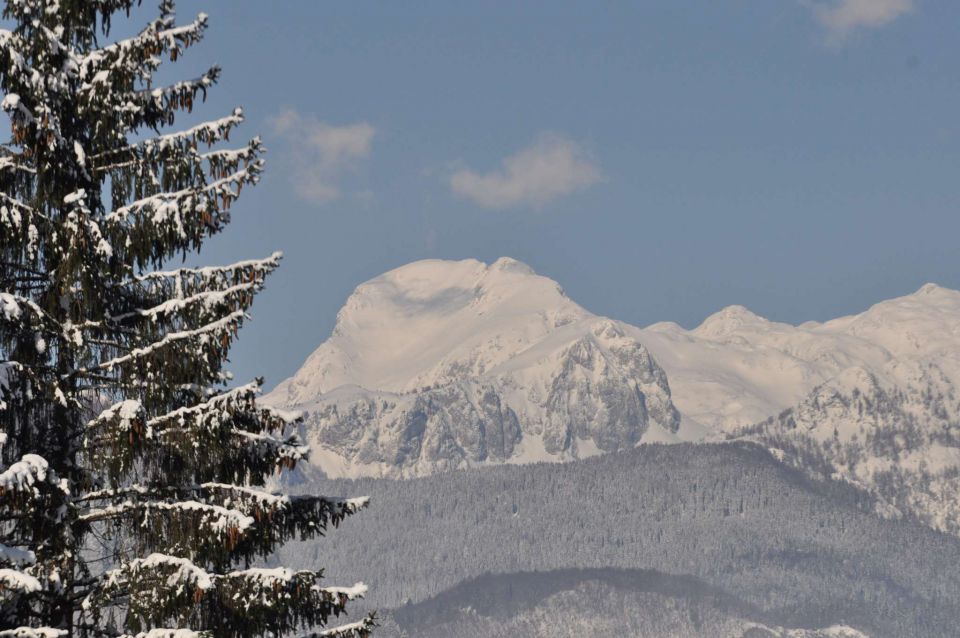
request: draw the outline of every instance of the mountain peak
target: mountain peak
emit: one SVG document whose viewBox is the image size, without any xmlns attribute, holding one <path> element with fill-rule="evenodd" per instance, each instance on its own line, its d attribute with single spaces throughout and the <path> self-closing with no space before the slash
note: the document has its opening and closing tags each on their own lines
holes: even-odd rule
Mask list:
<svg viewBox="0 0 960 638">
<path fill-rule="evenodd" d="M 283 403 L 305 402 L 344 384 L 399 393 L 433 383 L 450 360 L 467 361 L 478 370 L 496 366 L 558 327 L 593 316 L 567 297 L 555 281 L 537 274 L 528 266 L 511 258 L 501 258 L 490 265 L 472 258 L 458 261 L 430 259 L 413 262 L 385 273 L 356 287 L 339 313 L 333 334 L 279 390 L 286 394 Z"/>
<path fill-rule="evenodd" d="M 510 257 L 504 256 L 499 258 L 489 266 L 489 270 L 495 270 L 508 271 L 531 275 L 536 275 L 535 271 L 528 265 Z"/>
<path fill-rule="evenodd" d="M 307 413 L 308 442 L 327 472 L 408 476 L 475 464 L 580 458 L 635 446 L 654 425 L 658 436 L 678 437 L 680 422 L 664 373 L 642 344 L 619 323 L 589 313 L 567 297 L 557 283 L 508 257 L 488 264 L 475 260 L 452 261 L 424 260 L 397 268 L 358 286 L 339 314 L 334 334 L 313 352 L 298 372 L 264 399 L 269 404 L 294 407 Z"/>
<path fill-rule="evenodd" d="M 704 320 L 702 324 L 692 331 L 700 336 L 716 338 L 726 336 L 746 326 L 755 326 L 768 323 L 769 321 L 757 315 L 742 305 L 730 305 L 711 315 Z"/>
<path fill-rule="evenodd" d="M 952 290 L 941 286 L 935 283 L 929 282 L 919 288 L 912 296 L 918 296 L 916 297 L 927 296 L 957 294 L 957 291 Z"/>
</svg>

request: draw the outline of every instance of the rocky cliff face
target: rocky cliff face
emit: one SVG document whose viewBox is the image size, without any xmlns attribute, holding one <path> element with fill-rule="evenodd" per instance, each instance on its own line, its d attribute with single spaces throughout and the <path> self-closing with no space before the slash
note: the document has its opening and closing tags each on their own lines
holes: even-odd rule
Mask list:
<svg viewBox="0 0 960 638">
<path fill-rule="evenodd" d="M 658 439 L 676 435 L 681 420 L 671 400 L 667 377 L 640 342 L 619 323 L 590 314 L 570 300 L 557 285 L 514 260 L 502 259 L 489 266 L 473 260 L 458 262 L 416 262 L 359 286 L 339 315 L 333 336 L 311 355 L 300 371 L 266 398 L 269 402 L 307 413 L 304 435 L 313 447 L 313 457 L 327 474 L 409 476 L 481 464 L 573 459 L 633 447 L 654 427 Z"/>
</svg>

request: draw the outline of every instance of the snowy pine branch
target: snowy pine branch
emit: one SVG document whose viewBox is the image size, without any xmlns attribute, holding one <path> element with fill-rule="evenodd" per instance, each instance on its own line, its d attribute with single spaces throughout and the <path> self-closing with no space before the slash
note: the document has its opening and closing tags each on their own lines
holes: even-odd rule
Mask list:
<svg viewBox="0 0 960 638">
<path fill-rule="evenodd" d="M 51 226 L 49 218 L 41 212 L 6 193 L 0 192 L 0 255 L 8 256 L 22 260 L 24 266 L 33 266 L 38 263 L 40 229 L 48 230 Z"/>
<path fill-rule="evenodd" d="M 20 460 L 10 465 L 7 469 L 0 473 L 0 499 L 12 495 L 26 495 L 39 496 L 40 488 L 43 484 L 57 484 L 56 474 L 52 472 L 46 459 L 36 454 L 25 454 Z"/>
<path fill-rule="evenodd" d="M 98 73 L 107 73 L 111 71 L 123 71 L 139 79 L 149 79 L 151 73 L 159 67 L 158 55 L 167 52 L 174 56 L 180 55 L 183 49 L 200 40 L 207 25 L 207 16 L 201 13 L 193 22 L 179 27 L 173 26 L 173 15 L 163 15 L 152 22 L 136 36 L 118 41 L 89 53 L 79 61 L 78 68 L 80 79 L 91 82 Z"/>
<path fill-rule="evenodd" d="M 83 32 L 92 34 L 96 32 L 98 25 L 102 25 L 103 32 L 108 34 L 110 22 L 108 18 L 117 12 L 128 12 L 135 6 L 140 4 L 140 0 L 85 0 L 81 5 L 79 15 L 75 16 L 76 27 L 86 24 L 87 28 Z M 25 25 L 31 25 L 40 19 L 55 20 L 61 4 L 61 0 L 8 0 L 4 12 L 4 18 L 12 18 Z"/>
<path fill-rule="evenodd" d="M 4 629 L 0 630 L 0 638 L 62 638 L 68 634 L 67 630 L 45 627 L 19 627 L 11 629 Z"/>
<path fill-rule="evenodd" d="M 172 150 L 182 157 L 189 150 L 194 150 L 200 143 L 209 147 L 218 142 L 229 139 L 230 131 L 244 121 L 242 109 L 237 108 L 230 116 L 206 122 L 179 132 L 160 135 L 137 143 L 101 152 L 90 157 L 94 170 L 98 172 L 108 170 L 113 166 L 135 161 L 150 162 L 156 161 Z"/>
<path fill-rule="evenodd" d="M 131 499 L 115 505 L 88 509 L 79 516 L 80 521 L 89 524 L 105 524 L 109 527 L 129 534 L 135 531 L 139 547 L 146 551 L 170 553 L 189 553 L 216 564 L 224 564 L 237 550 L 239 545 L 255 523 L 254 519 L 236 510 L 191 500 L 167 502 L 163 501 L 140 501 Z"/>
<path fill-rule="evenodd" d="M 227 565 L 233 560 L 267 556 L 275 545 L 294 538 L 306 539 L 321 535 L 331 525 L 336 527 L 347 517 L 367 506 L 369 499 L 364 497 L 348 499 L 317 496 L 290 497 L 266 493 L 252 488 L 225 484 L 209 483 L 179 488 L 160 486 L 135 486 L 113 490 L 102 490 L 81 496 L 77 502 L 98 504 L 86 509 L 80 519 L 93 524 L 108 524 L 117 529 L 135 528 L 139 530 L 142 547 L 149 551 L 181 554 L 189 550 L 196 559 L 217 565 Z M 180 531 L 184 525 L 198 526 L 208 537 L 187 547 L 183 543 Z"/>
<path fill-rule="evenodd" d="M 299 638 L 369 638 L 374 627 L 376 627 L 375 615 L 371 614 L 359 621 L 345 624 L 302 636 Z"/>
<path fill-rule="evenodd" d="M 210 343 L 211 339 L 216 340 L 233 334 L 244 317 L 244 311 L 237 311 L 201 327 L 165 335 L 161 340 L 143 347 L 134 349 L 127 354 L 115 357 L 97 364 L 93 369 L 108 371 L 142 360 L 175 346 L 180 346 L 184 342 L 200 342 L 196 345 L 205 345 Z M 90 370 L 79 370 L 81 374 Z M 223 345 L 224 351 L 229 343 Z"/>
<path fill-rule="evenodd" d="M 215 308 L 227 304 L 235 305 L 242 299 L 252 298 L 252 293 L 260 288 L 260 283 L 243 283 L 231 286 L 223 290 L 206 290 L 184 298 L 169 299 L 151 307 L 134 309 L 115 316 L 110 317 L 110 322 L 121 323 L 133 318 L 145 318 L 155 321 L 166 316 L 197 306 L 207 309 Z"/>
<path fill-rule="evenodd" d="M 219 232 L 229 221 L 229 207 L 238 198 L 243 185 L 257 183 L 263 167 L 263 160 L 255 160 L 244 167 L 211 182 L 174 191 L 152 194 L 120 207 L 105 216 L 103 222 L 105 231 L 117 251 L 124 253 L 141 268 L 161 261 L 186 250 L 199 247 L 205 238 Z"/>
<path fill-rule="evenodd" d="M 129 281 L 122 282 L 122 285 L 141 285 L 154 290 L 159 289 L 165 291 L 166 297 L 175 294 L 181 296 L 194 294 L 198 291 L 214 288 L 219 289 L 252 279 L 262 281 L 269 274 L 278 267 L 283 253 L 275 252 L 269 258 L 247 260 L 224 266 L 196 268 L 183 268 L 166 271 L 157 271 L 144 273 Z"/>
<path fill-rule="evenodd" d="M 191 111 L 196 98 L 206 99 L 207 91 L 219 80 L 220 68 L 214 65 L 198 77 L 157 88 L 134 88 L 131 81 L 124 82 L 114 74 L 103 72 L 97 74 L 80 92 L 82 114 L 99 118 L 98 129 L 112 127 L 128 132 L 134 132 L 143 127 L 157 128 L 170 122 L 177 111 Z"/>
<path fill-rule="evenodd" d="M 42 587 L 40 582 L 36 577 L 17 570 L 5 568 L 0 568 L 0 591 L 11 591 L 29 593 L 40 591 Z"/>
<path fill-rule="evenodd" d="M 256 404 L 255 398 L 259 394 L 261 381 L 257 380 L 160 415 L 149 417 L 139 401 L 127 400 L 112 405 L 87 424 L 84 447 L 112 480 L 117 480 L 138 463 L 144 476 L 151 476 L 154 471 L 163 472 L 172 464 L 176 464 L 187 477 L 192 472 L 199 483 L 215 476 L 258 483 L 281 467 L 291 467 L 308 453 L 295 434 L 285 430 L 298 422 L 289 415 Z M 212 465 L 207 456 L 215 450 L 219 453 L 220 462 Z M 163 459 L 155 466 L 150 458 Z"/>
<path fill-rule="evenodd" d="M 112 224 L 127 222 L 132 220 L 137 221 L 148 218 L 155 224 L 159 225 L 184 214 L 186 210 L 204 212 L 209 197 L 220 197 L 232 201 L 239 195 L 230 189 L 244 183 L 255 183 L 262 165 L 258 164 L 222 177 L 214 182 L 197 187 L 186 188 L 175 192 L 164 192 L 148 196 L 117 209 L 105 217 L 105 222 Z"/>
<path fill-rule="evenodd" d="M 210 573 L 187 559 L 171 555 L 154 553 L 143 559 L 135 559 L 114 570 L 107 572 L 98 587 L 84 601 L 83 607 L 89 609 L 122 597 L 129 601 L 128 624 L 135 629 L 183 622 L 185 618 L 201 618 L 200 625 L 219 630 L 247 627 L 258 633 L 270 630 L 283 631 L 325 623 L 329 617 L 342 615 L 347 603 L 363 596 L 367 588 L 361 582 L 351 587 L 321 587 L 322 572 L 254 568 L 223 573 Z"/>
</svg>

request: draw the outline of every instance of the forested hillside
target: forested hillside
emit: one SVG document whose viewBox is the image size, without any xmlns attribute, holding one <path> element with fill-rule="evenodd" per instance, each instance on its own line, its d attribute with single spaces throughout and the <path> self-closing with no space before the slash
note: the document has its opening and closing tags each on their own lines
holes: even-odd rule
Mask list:
<svg viewBox="0 0 960 638">
<path fill-rule="evenodd" d="M 783 628 L 771 616 L 691 577 L 644 570 L 587 569 L 480 576 L 419 604 L 404 606 L 384 618 L 378 634 L 382 638 L 487 638 L 491 636 L 521 636 L 541 638 L 580 638 L 584 636 L 628 636 L 632 638 L 689 638 L 693 636 L 708 636 L 712 638 L 868 638 L 866 634 L 849 627 L 837 625 L 823 628 Z"/>
<path fill-rule="evenodd" d="M 370 494 L 375 504 L 362 522 L 348 522 L 350 534 L 332 536 L 322 544 L 290 545 L 282 556 L 303 566 L 324 565 L 332 581 L 348 573 L 363 579 L 371 588 L 370 604 L 382 608 L 418 603 L 481 574 L 578 568 L 651 569 L 677 575 L 688 574 L 789 626 L 823 627 L 845 622 L 874 636 L 953 636 L 960 611 L 960 541 L 910 521 L 880 520 L 867 496 L 845 485 L 812 483 L 798 472 L 782 466 L 761 447 L 742 443 L 717 445 L 653 445 L 577 463 L 494 467 L 404 481 L 368 479 L 330 481 L 309 487 L 333 494 Z"/>
</svg>

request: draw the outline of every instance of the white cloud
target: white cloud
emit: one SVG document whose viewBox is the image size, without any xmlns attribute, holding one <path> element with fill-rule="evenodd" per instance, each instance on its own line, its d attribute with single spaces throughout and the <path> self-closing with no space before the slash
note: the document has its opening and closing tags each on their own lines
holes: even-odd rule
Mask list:
<svg viewBox="0 0 960 638">
<path fill-rule="evenodd" d="M 481 174 L 469 169 L 458 170 L 450 177 L 450 188 L 456 194 L 471 200 L 482 207 L 493 209 L 501 209 L 524 206 L 531 206 L 538 209 L 558 198 L 593 185 L 602 179 L 601 170 L 575 142 L 554 134 L 542 134 L 534 144 L 504 159 L 500 169 L 486 174 Z"/>
<path fill-rule="evenodd" d="M 853 31 L 860 28 L 877 28 L 887 25 L 898 18 L 915 10 L 915 0 L 830 0 L 826 2 L 811 2 L 807 0 L 804 3 L 811 7 L 818 21 L 828 30 L 831 40 L 838 42 L 843 40 Z"/>
<path fill-rule="evenodd" d="M 341 126 L 334 126 L 323 122 L 312 116 L 304 116 L 291 109 L 287 109 L 273 117 L 270 123 L 275 133 L 282 136 L 290 146 L 292 153 L 291 177 L 296 191 L 303 199 L 319 204 L 329 203 L 340 196 L 339 180 L 345 172 L 354 168 L 359 161 L 369 157 L 375 130 L 370 124 L 363 122 Z"/>
</svg>

